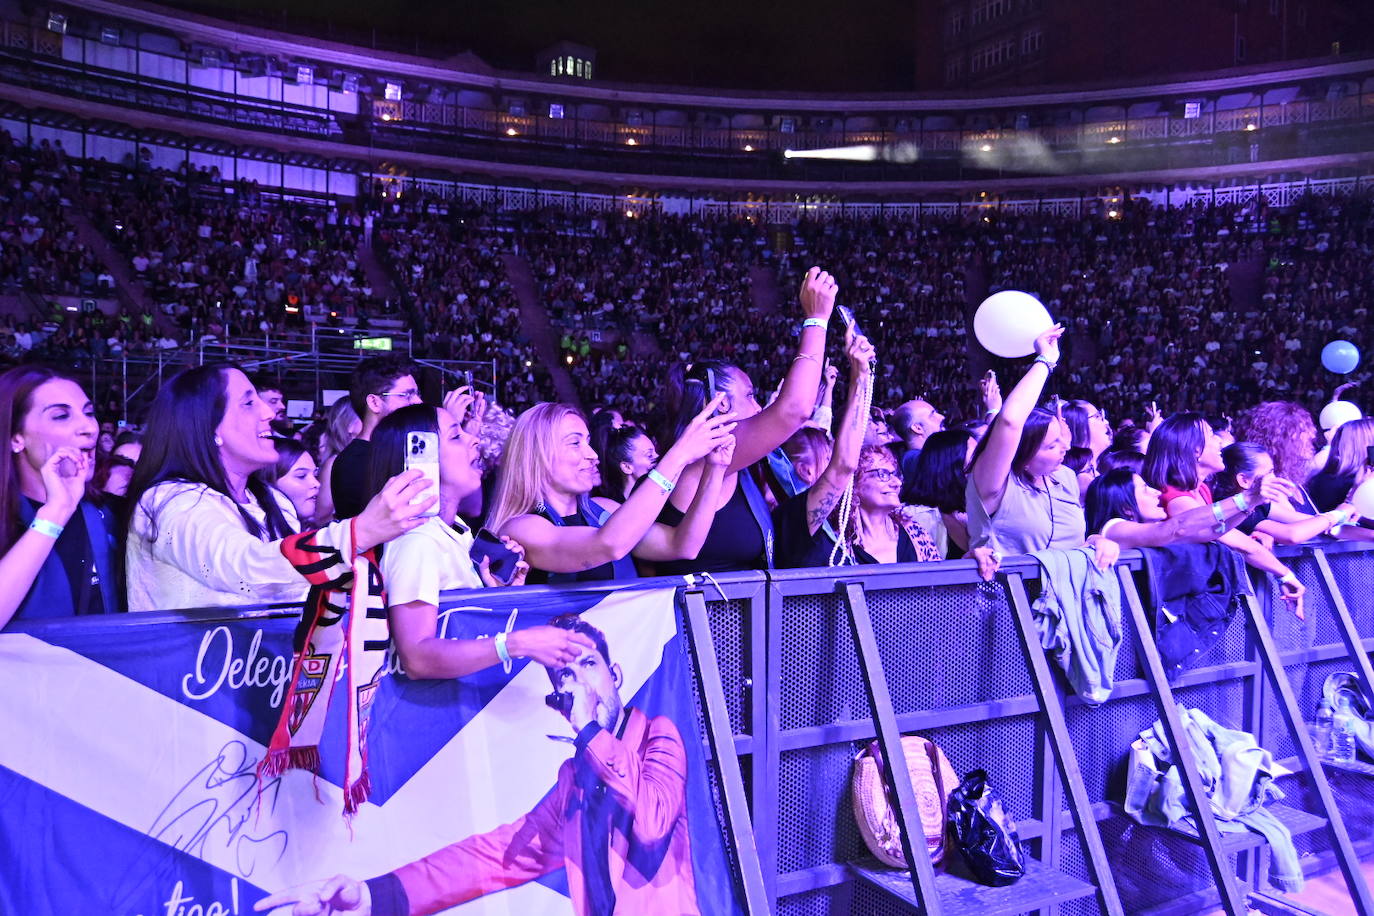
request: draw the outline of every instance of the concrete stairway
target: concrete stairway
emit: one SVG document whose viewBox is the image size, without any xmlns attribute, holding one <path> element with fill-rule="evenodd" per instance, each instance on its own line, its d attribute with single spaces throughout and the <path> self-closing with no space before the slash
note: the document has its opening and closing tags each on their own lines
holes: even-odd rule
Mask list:
<svg viewBox="0 0 1374 916">
<path fill-rule="evenodd" d="M 175 338 L 179 336 L 177 328 L 170 318 L 155 306 L 142 281 L 136 276 L 130 263 L 99 230 L 91 221 L 87 213 L 78 206 L 71 206 L 64 214 L 81 244 L 88 248 L 115 281 L 115 289 L 122 309 L 135 313 L 148 312 L 154 316 L 154 330 L 161 334 L 171 333 Z"/>
<path fill-rule="evenodd" d="M 563 402 L 581 406 L 581 399 L 571 376 L 561 361 L 555 332 L 540 297 L 538 287 L 527 259 L 521 254 L 507 252 L 502 255 L 508 279 L 519 304 L 522 326 L 532 343 L 539 361 L 548 369 L 558 399 Z"/>
</svg>

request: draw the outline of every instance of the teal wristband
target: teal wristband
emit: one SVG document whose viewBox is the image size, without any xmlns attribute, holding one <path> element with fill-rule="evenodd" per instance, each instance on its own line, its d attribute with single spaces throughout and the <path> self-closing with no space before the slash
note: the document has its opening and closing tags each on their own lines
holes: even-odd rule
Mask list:
<svg viewBox="0 0 1374 916">
<path fill-rule="evenodd" d="M 30 524 L 29 529 L 56 540 L 60 537 L 64 530 L 64 526 L 55 523 L 44 519 L 36 518 Z"/>
<path fill-rule="evenodd" d="M 647 475 L 648 479 L 663 490 L 664 494 L 671 494 L 675 488 L 675 484 L 655 469 L 650 470 Z"/>
<path fill-rule="evenodd" d="M 1234 502 L 1238 510 L 1243 512 L 1249 509 L 1248 501 L 1243 493 L 1237 492 L 1233 498 Z"/>
<path fill-rule="evenodd" d="M 825 319 L 812 317 L 805 319 L 802 323 L 802 328 L 817 327 L 823 330 L 828 330 L 828 319 Z"/>
<path fill-rule="evenodd" d="M 494 641 L 496 651 L 506 673 L 510 672 L 512 667 L 513 659 L 508 650 L 507 645 L 508 631 L 502 631 L 495 634 Z"/>
</svg>

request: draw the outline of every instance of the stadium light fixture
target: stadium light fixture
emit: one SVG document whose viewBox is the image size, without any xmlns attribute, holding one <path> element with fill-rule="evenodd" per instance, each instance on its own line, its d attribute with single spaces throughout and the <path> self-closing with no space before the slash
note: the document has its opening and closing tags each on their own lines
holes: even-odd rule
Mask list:
<svg viewBox="0 0 1374 916">
<path fill-rule="evenodd" d="M 634 146 L 638 145 L 638 141 L 634 137 L 630 137 L 625 140 L 627 146 Z"/>
<path fill-rule="evenodd" d="M 513 127 L 508 127 L 505 131 L 506 136 L 510 137 L 514 137 L 518 136 L 518 131 Z"/>
<path fill-rule="evenodd" d="M 386 81 L 384 87 L 384 99 L 388 101 L 401 101 L 402 95 L 402 85 L 397 82 Z"/>
<path fill-rule="evenodd" d="M 1121 143 L 1122 141 L 1121 137 L 1114 135 L 1110 137 L 1105 141 L 1109 144 L 1114 145 Z"/>
<path fill-rule="evenodd" d="M 65 34 L 67 30 L 67 17 L 63 14 L 55 12 L 50 12 L 47 21 L 47 26 L 48 30 L 58 34 Z"/>
<path fill-rule="evenodd" d="M 755 151 L 753 144 L 746 144 L 743 148 L 743 152 L 750 153 Z"/>
<path fill-rule="evenodd" d="M 105 26 L 101 28 L 100 39 L 102 43 L 116 46 L 120 44 L 121 38 L 120 30 L 116 27 L 110 26 Z"/>
</svg>

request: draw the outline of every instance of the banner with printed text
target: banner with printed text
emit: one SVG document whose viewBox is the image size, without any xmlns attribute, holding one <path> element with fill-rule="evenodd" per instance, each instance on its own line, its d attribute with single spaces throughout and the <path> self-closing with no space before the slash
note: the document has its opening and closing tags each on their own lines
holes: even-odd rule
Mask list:
<svg viewBox="0 0 1374 916">
<path fill-rule="evenodd" d="M 259 784 L 254 774 L 278 718 L 289 672 L 293 617 L 147 623 L 119 618 L 0 635 L 0 913 L 30 916 L 238 916 L 271 893 L 341 875 L 388 891 L 372 903 L 373 916 L 396 913 L 515 914 L 744 913 L 710 787 L 686 648 L 670 587 L 611 591 L 499 590 L 460 593 L 441 611 L 440 636 L 490 638 L 516 613 L 515 628 L 545 624 L 560 614 L 579 613 L 597 647 L 560 670 L 518 660 L 508 675 L 499 664 L 464 679 L 413 681 L 396 671 L 385 677 L 375 696 L 368 739 L 372 796 L 349 825 L 342 816 L 343 702 L 332 703 L 318 778 L 297 769 Z"/>
</svg>

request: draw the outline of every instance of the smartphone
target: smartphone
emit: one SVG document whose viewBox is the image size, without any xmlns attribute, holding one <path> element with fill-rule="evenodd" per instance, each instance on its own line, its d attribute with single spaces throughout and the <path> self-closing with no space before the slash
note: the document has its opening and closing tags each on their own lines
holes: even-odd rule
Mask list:
<svg viewBox="0 0 1374 916">
<path fill-rule="evenodd" d="M 1367 447 L 1366 458 L 1366 462 L 1370 467 L 1374 467 L 1374 445 L 1372 445 Z"/>
<path fill-rule="evenodd" d="M 710 368 L 705 369 L 707 389 L 705 393 L 705 403 L 709 403 L 717 395 L 716 380 L 716 374 L 714 370 Z M 723 408 L 718 408 L 713 415 L 719 414 Z"/>
<path fill-rule="evenodd" d="M 475 563 L 486 557 L 489 561 L 489 570 L 496 579 L 507 584 L 511 581 L 520 558 L 519 554 L 509 548 L 495 535 L 483 527 L 477 532 L 470 550 L 470 556 Z"/>
<path fill-rule="evenodd" d="M 471 370 L 466 370 L 462 372 L 462 377 L 464 385 L 470 388 L 473 386 L 473 374 Z"/>
<path fill-rule="evenodd" d="M 852 310 L 845 306 L 841 305 L 836 307 L 836 310 L 847 331 L 856 336 L 862 335 L 862 331 L 860 330 Z"/>
<path fill-rule="evenodd" d="M 426 491 L 425 496 L 438 495 L 439 487 L 439 445 L 437 433 L 413 431 L 407 434 L 405 445 L 404 466 L 405 470 L 419 469 L 433 490 L 432 494 Z M 440 512 L 437 499 L 422 515 L 435 516 Z"/>
</svg>

